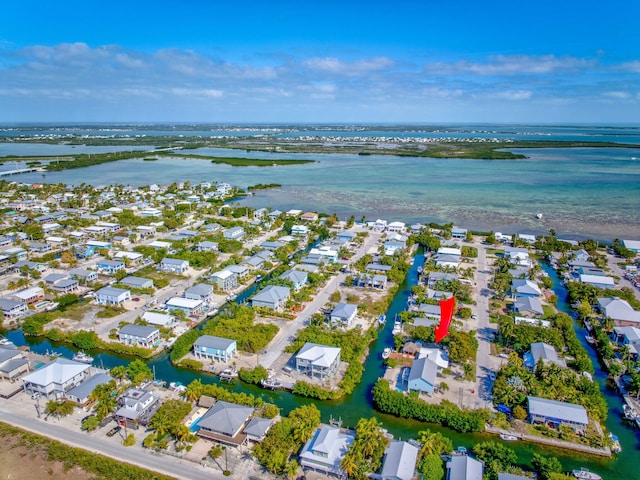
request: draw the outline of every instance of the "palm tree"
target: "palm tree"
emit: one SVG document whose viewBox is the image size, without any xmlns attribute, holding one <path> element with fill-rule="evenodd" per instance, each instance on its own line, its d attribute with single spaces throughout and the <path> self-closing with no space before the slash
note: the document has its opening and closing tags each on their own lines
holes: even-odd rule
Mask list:
<svg viewBox="0 0 640 480">
<path fill-rule="evenodd" d="M 127 370 L 125 366 L 121 365 L 114 367 L 110 370 L 110 375 L 118 381 L 118 385 L 120 384 L 123 379 L 127 377 Z"/>
<path fill-rule="evenodd" d="M 340 467 L 348 478 L 352 478 L 356 475 L 360 468 L 358 461 L 357 461 L 355 453 L 349 450 L 342 459 L 340 463 Z"/>
<path fill-rule="evenodd" d="M 203 386 L 200 380 L 198 379 L 191 382 L 187 387 L 183 395 L 187 399 L 193 403 L 197 401 L 202 395 L 203 391 Z"/>
<path fill-rule="evenodd" d="M 293 459 L 286 465 L 284 474 L 285 473 L 286 474 L 288 478 L 292 480 L 296 478 L 297 476 L 299 466 L 298 462 L 294 459 Z"/>
</svg>

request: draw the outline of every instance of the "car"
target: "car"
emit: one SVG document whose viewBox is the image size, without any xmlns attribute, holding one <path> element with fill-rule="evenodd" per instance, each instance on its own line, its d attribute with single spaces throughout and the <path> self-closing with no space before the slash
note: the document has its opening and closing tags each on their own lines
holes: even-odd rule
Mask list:
<svg viewBox="0 0 640 480">
<path fill-rule="evenodd" d="M 81 423 L 83 423 L 90 418 L 95 416 L 97 415 L 92 414 L 91 415 L 85 416 L 85 417 L 81 419 Z"/>
<path fill-rule="evenodd" d="M 36 392 L 31 395 L 31 399 L 35 400 L 39 398 L 40 397 L 40 393 Z"/>
<path fill-rule="evenodd" d="M 109 430 L 106 434 L 109 437 L 111 437 L 115 435 L 121 430 L 121 426 L 118 425 Z"/>
</svg>

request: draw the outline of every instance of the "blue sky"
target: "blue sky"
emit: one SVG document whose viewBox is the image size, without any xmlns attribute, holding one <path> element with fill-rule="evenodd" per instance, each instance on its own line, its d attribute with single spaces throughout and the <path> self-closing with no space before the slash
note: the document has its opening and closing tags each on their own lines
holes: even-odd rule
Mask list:
<svg viewBox="0 0 640 480">
<path fill-rule="evenodd" d="M 3 5 L 0 21 L 0 122 L 64 122 L 359 123 L 365 122 L 640 123 L 640 2 L 634 0 L 599 2 L 571 1 L 444 1 L 246 1 L 242 2 L 141 0 L 100 2 L 20 0 Z"/>
</svg>

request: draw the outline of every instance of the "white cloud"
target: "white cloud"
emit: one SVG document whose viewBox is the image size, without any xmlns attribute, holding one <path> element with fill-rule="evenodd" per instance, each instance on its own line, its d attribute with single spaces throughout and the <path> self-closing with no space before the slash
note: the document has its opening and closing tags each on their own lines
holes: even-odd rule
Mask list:
<svg viewBox="0 0 640 480">
<path fill-rule="evenodd" d="M 345 62 L 333 57 L 326 57 L 322 58 L 313 58 L 303 61 L 302 65 L 311 70 L 342 76 L 359 76 L 374 72 L 386 70 L 394 66 L 395 62 L 389 58 L 383 57 L 378 57 L 369 59 L 350 62 Z"/>
<path fill-rule="evenodd" d="M 628 62 L 627 62 L 620 65 L 619 68 L 630 71 L 636 73 L 640 73 L 640 61 L 636 60 Z"/>
<path fill-rule="evenodd" d="M 441 75 L 473 74 L 485 76 L 529 74 L 546 74 L 554 72 L 584 69 L 596 65 L 594 60 L 581 59 L 573 57 L 558 57 L 551 55 L 530 56 L 526 55 L 496 55 L 488 57 L 487 61 L 483 63 L 474 63 L 464 60 L 456 62 L 435 62 L 425 65 L 425 71 L 430 74 Z"/>
<path fill-rule="evenodd" d="M 631 98 L 631 96 L 628 92 L 620 91 L 606 91 L 608 92 L 603 92 L 603 96 L 610 98 L 617 99 L 626 99 Z"/>
<path fill-rule="evenodd" d="M 533 95 L 533 91 L 523 90 L 517 90 L 515 91 L 504 91 L 492 93 L 486 95 L 487 97 L 501 99 L 517 101 L 530 99 Z"/>
</svg>

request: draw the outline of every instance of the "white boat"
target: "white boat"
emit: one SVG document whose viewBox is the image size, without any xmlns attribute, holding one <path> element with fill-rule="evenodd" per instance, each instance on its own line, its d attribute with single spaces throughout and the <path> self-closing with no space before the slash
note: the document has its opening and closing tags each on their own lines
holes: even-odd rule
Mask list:
<svg viewBox="0 0 640 480">
<path fill-rule="evenodd" d="M 500 434 L 500 439 L 507 441 L 514 441 L 518 440 L 518 437 L 514 435 L 502 434 Z"/>
<path fill-rule="evenodd" d="M 384 314 L 379 316 L 378 321 L 381 324 L 385 324 L 386 322 L 386 314 L 385 316 Z"/>
<path fill-rule="evenodd" d="M 394 328 L 393 326 L 392 334 L 395 335 L 400 334 L 402 331 L 402 322 L 396 320 L 394 323 Z"/>
<path fill-rule="evenodd" d="M 6 338 L 1 338 L 0 341 L 0 346 L 5 346 L 14 345 L 13 342 L 12 342 Z"/>
<path fill-rule="evenodd" d="M 388 359 L 392 353 L 391 348 L 388 347 L 384 349 L 382 353 L 382 358 L 384 359 Z"/>
<path fill-rule="evenodd" d="M 542 213 L 537 213 L 536 216 L 537 219 L 542 219 L 543 217 Z"/>
<path fill-rule="evenodd" d="M 585 335 L 585 339 L 588 344 L 593 345 L 595 342 L 595 338 L 589 335 Z"/>
<path fill-rule="evenodd" d="M 78 351 L 72 358 L 72 360 L 79 362 L 91 364 L 92 363 L 94 359 L 89 355 L 86 354 L 82 351 Z"/>
<path fill-rule="evenodd" d="M 597 474 L 590 472 L 587 468 L 583 467 L 582 468 L 578 470 L 576 469 L 572 471 L 573 476 L 578 479 L 585 480 L 602 480 L 602 477 Z"/>
<path fill-rule="evenodd" d="M 617 436 L 611 433 L 609 433 L 609 437 L 611 441 L 611 451 L 615 453 L 620 453 L 622 450 L 619 440 Z"/>
<path fill-rule="evenodd" d="M 227 367 L 219 373 L 219 376 L 221 380 L 231 381 L 238 377 L 238 373 L 235 369 L 231 367 Z"/>
</svg>

